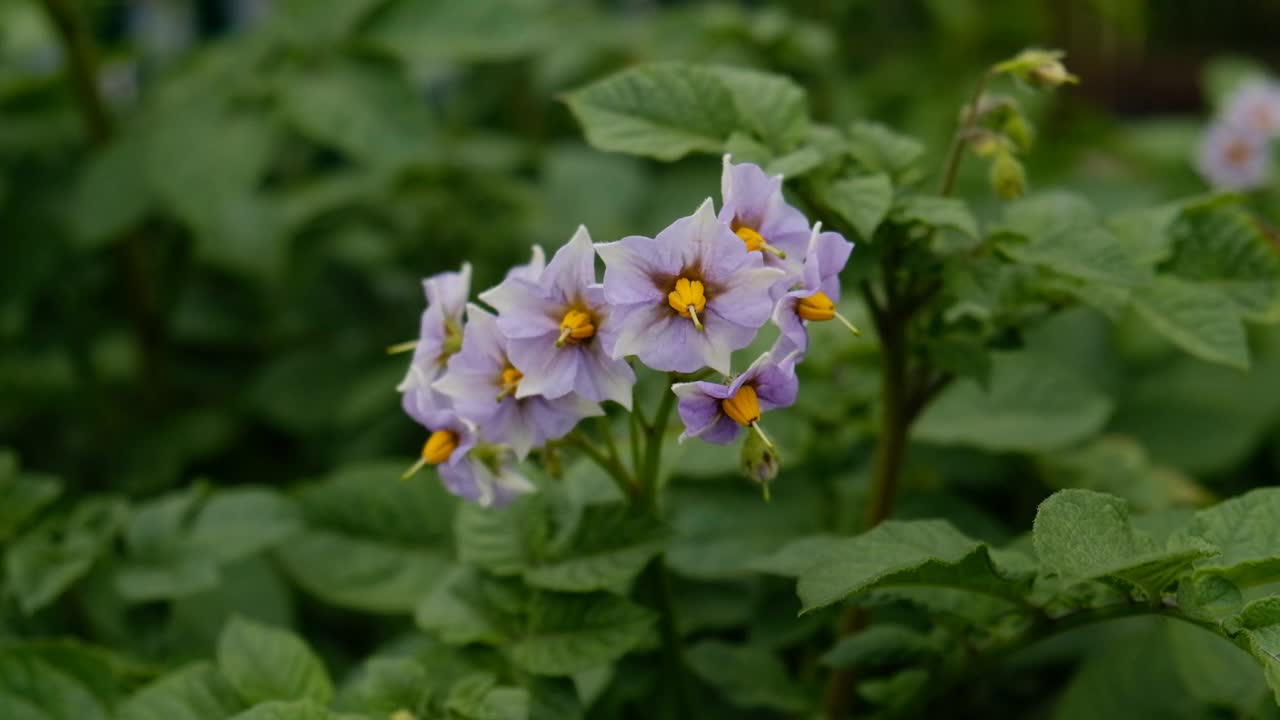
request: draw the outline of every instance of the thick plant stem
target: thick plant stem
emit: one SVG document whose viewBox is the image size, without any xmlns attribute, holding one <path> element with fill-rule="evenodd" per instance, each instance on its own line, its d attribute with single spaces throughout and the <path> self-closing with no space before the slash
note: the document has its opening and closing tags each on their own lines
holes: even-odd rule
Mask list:
<svg viewBox="0 0 1280 720">
<path fill-rule="evenodd" d="M 157 400 L 163 383 L 160 357 L 163 340 L 163 327 L 156 290 L 150 279 L 150 264 L 141 229 L 133 229 L 120 238 L 115 248 L 117 265 L 124 280 L 131 323 L 142 365 L 143 385 L 151 395 L 150 400 Z M 109 143 L 114 131 L 111 115 L 99 89 L 96 52 L 91 35 L 73 0 L 44 0 L 44 7 L 64 46 L 73 90 L 91 145 L 99 149 Z"/>
<path fill-rule="evenodd" d="M 651 425 L 645 431 L 645 450 L 642 467 L 640 471 L 640 481 L 647 500 L 655 510 L 659 505 L 661 460 L 667 425 L 676 400 L 675 394 L 668 389 L 663 395 Z"/>
</svg>

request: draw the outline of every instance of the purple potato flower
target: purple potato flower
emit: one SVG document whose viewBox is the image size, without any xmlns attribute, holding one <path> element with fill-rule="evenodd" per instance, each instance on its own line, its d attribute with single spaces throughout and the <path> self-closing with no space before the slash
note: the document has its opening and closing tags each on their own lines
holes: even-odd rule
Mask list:
<svg viewBox="0 0 1280 720">
<path fill-rule="evenodd" d="M 519 457 L 524 458 L 531 449 L 564 436 L 583 418 L 603 414 L 598 405 L 574 394 L 553 399 L 541 396 L 518 397 L 519 386 L 523 381 L 523 372 L 511 363 L 508 353 L 508 342 L 499 329 L 495 316 L 473 304 L 467 308 L 467 320 L 461 351 L 450 358 L 444 376 L 434 384 L 435 389 L 451 397 L 459 416 L 481 427 L 481 436 L 485 441 L 511 446 Z"/>
<path fill-rule="evenodd" d="M 470 290 L 471 266 L 465 262 L 459 272 L 444 272 L 425 279 L 422 283 L 428 306 L 421 316 L 420 333 L 407 374 L 396 389 L 402 393 L 402 406 L 406 413 L 419 422 L 424 423 L 427 416 L 450 407 L 448 399 L 431 387 L 443 374 L 448 358 L 460 348 L 463 331 L 463 314 Z"/>
<path fill-rule="evenodd" d="M 696 437 L 713 444 L 728 444 L 735 440 L 744 427 L 753 427 L 763 435 L 757 424 L 762 413 L 767 410 L 788 407 L 795 402 L 798 392 L 798 380 L 794 370 L 800 354 L 793 352 L 777 360 L 770 352 L 760 356 L 747 370 L 727 384 L 705 381 L 676 384 L 671 389 L 679 397 L 677 410 L 685 428 L 680 440 Z"/>
<path fill-rule="evenodd" d="M 635 355 L 647 366 L 659 371 L 693 372 L 708 366 L 724 374 L 729 373 L 731 352 L 749 345 L 769 316 L 773 303 L 768 291 L 784 277 L 781 270 L 765 267 L 760 253 L 748 252 L 741 239 L 716 217 L 709 197 L 693 215 L 678 219 L 654 237 L 631 236 L 595 247 L 606 266 L 603 284 L 605 298 L 613 306 L 606 348 L 614 359 Z"/>
<path fill-rule="evenodd" d="M 491 302 L 499 312 L 498 327 L 507 338 L 510 359 L 524 374 L 516 392 L 516 399 L 539 395 L 555 399 L 574 392 L 591 401 L 613 400 L 630 410 L 635 374 L 626 360 L 612 358 L 605 349 L 614 334 L 610 305 L 606 302 L 603 288 L 595 280 L 595 250 L 586 228 L 580 226 L 569 242 L 558 251 L 537 280 L 512 279 L 504 282 L 504 291 Z"/>
<path fill-rule="evenodd" d="M 531 258 L 529 263 L 512 267 L 505 276 L 503 281 L 496 286 L 479 294 L 479 298 L 491 307 L 498 309 L 511 303 L 510 294 L 512 285 L 517 282 L 524 282 L 537 283 L 545 269 L 546 265 L 545 255 L 541 246 L 533 245 L 531 251 Z"/>
<path fill-rule="evenodd" d="M 816 223 L 811 234 L 799 282 L 787 291 L 778 301 L 774 309 L 772 319 L 781 332 L 777 349 L 807 351 L 807 334 L 804 321 L 828 320 L 838 316 L 834 309 L 840 298 L 839 274 L 850 258 L 854 245 L 836 232 L 821 232 L 821 223 Z"/>
<path fill-rule="evenodd" d="M 1235 90 L 1227 100 L 1223 116 L 1226 123 L 1269 139 L 1280 135 L 1280 85 L 1268 80 L 1256 79 L 1245 83 Z"/>
<path fill-rule="evenodd" d="M 1269 180 L 1270 164 L 1265 137 L 1246 128 L 1222 123 L 1210 127 L 1200 145 L 1197 158 L 1197 166 L 1200 173 L 1214 187 L 1239 191 L 1252 189 L 1265 185 Z"/>
<path fill-rule="evenodd" d="M 424 465 L 434 465 L 445 488 L 452 494 L 485 507 L 501 506 L 509 502 L 518 495 L 534 491 L 534 486 L 513 468 L 515 456 L 509 449 L 480 443 L 476 426 L 452 411 L 442 411 L 431 414 L 423 423 L 431 433 L 423 447 L 421 459 L 406 473 L 406 477 L 414 473 Z"/>
<path fill-rule="evenodd" d="M 796 272 L 806 253 L 810 224 L 801 212 L 786 202 L 782 192 L 782 176 L 769 177 L 758 165 L 750 163 L 732 164 L 730 155 L 724 155 L 721 181 L 722 205 L 719 216 L 744 243 L 749 250 L 760 252 L 766 265 L 780 268 L 787 272 L 788 278 Z"/>
</svg>

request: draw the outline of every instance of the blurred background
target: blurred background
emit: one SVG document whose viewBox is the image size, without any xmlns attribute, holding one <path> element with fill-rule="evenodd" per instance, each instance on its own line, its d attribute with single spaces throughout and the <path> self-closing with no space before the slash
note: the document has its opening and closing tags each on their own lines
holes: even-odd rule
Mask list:
<svg viewBox="0 0 1280 720">
<path fill-rule="evenodd" d="M 0 0 L 0 440 L 28 469 L 61 476 L 71 498 L 105 491 L 141 500 L 201 479 L 220 485 L 284 485 L 379 459 L 408 465 L 422 442 L 421 430 L 400 412 L 395 387 L 408 360 L 384 349 L 417 333 L 422 277 L 470 261 L 482 289 L 538 244 L 553 250 L 584 222 L 599 242 L 657 230 L 718 191 L 719 160 L 703 156 L 664 166 L 588 149 L 559 95 L 632 63 L 670 59 L 745 65 L 789 74 L 809 90 L 815 119 L 836 125 L 867 118 L 919 137 L 940 160 L 962 105 L 983 68 L 1028 46 L 1061 47 L 1083 84 L 1046 97 L 1023 96 L 1037 120 L 1038 143 L 1028 157 L 1031 188 L 1065 185 L 1108 209 L 1155 204 L 1208 191 L 1191 158 L 1229 84 L 1280 62 L 1280 3 L 1264 0 L 819 0 L 733 3 L 626 0 Z M 927 423 L 911 466 L 903 514 L 946 514 L 975 536 L 1002 540 L 1027 528 L 1036 503 L 1056 486 L 1083 485 L 1120 493 L 1145 510 L 1235 493 L 1273 479 L 1280 462 L 1280 333 L 1254 329 L 1251 373 L 1210 366 L 1174 350 L 1146 331 L 1081 308 L 1056 319 L 1024 341 L 1080 371 L 1071 392 L 1109 407 L 1082 442 L 1036 454 L 973 442 L 966 447 L 931 446 Z M 828 357 L 811 364 L 801 407 L 834 433 L 791 438 L 858 491 L 869 446 L 866 422 L 877 384 L 866 346 L 832 341 Z M 989 219 L 999 213 L 980 162 L 967 164 L 960 187 Z M 1266 217 L 1280 207 L 1274 187 L 1252 195 Z"/>
</svg>

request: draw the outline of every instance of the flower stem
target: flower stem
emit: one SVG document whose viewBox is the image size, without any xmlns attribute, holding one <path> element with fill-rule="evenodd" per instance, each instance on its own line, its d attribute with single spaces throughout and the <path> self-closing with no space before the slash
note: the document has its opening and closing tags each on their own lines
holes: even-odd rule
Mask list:
<svg viewBox="0 0 1280 720">
<path fill-rule="evenodd" d="M 659 507 L 660 466 L 667 425 L 676 400 L 675 394 L 668 388 L 663 394 L 651 425 L 645 431 L 645 449 L 642 468 L 639 474 L 640 483 L 647 500 L 655 510 Z"/>
<path fill-rule="evenodd" d="M 976 123 L 978 115 L 978 107 L 987 84 L 993 75 L 993 71 L 988 69 L 980 76 L 966 110 L 964 119 L 955 134 L 952 140 L 944 173 L 939 190 L 941 196 L 949 196 L 953 191 L 969 133 Z"/>
<path fill-rule="evenodd" d="M 634 501 L 641 497 L 642 492 L 641 487 L 634 477 L 621 462 L 616 455 L 607 453 L 601 449 L 582 432 L 576 430 L 565 438 L 608 474 L 618 488 L 625 496 Z"/>
</svg>

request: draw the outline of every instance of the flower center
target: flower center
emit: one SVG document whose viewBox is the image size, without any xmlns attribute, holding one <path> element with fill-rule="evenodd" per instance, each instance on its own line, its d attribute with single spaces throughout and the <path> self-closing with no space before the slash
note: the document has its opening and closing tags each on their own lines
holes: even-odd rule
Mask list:
<svg viewBox="0 0 1280 720">
<path fill-rule="evenodd" d="M 1249 144 L 1242 140 L 1234 140 L 1227 145 L 1224 153 L 1226 162 L 1230 165 L 1237 167 L 1243 167 L 1247 165 L 1252 153 Z"/>
<path fill-rule="evenodd" d="M 758 422 L 761 416 L 761 412 L 756 391 L 751 385 L 744 385 L 731 397 L 721 401 L 722 411 L 739 425 L 746 427 Z"/>
<path fill-rule="evenodd" d="M 768 244 L 763 236 L 754 229 L 745 225 L 739 225 L 735 222 L 732 227 L 736 235 L 743 240 L 749 252 L 758 250 L 771 253 L 782 259 L 786 259 L 786 253 Z"/>
<path fill-rule="evenodd" d="M 565 313 L 560 325 L 561 331 L 556 343 L 556 347 L 563 347 L 565 343 L 577 344 L 594 336 L 596 331 L 592 316 L 583 311 L 574 309 Z"/>
<path fill-rule="evenodd" d="M 501 387 L 500 392 L 497 398 L 500 401 L 507 396 L 515 393 L 523 376 L 521 372 L 513 366 L 509 365 L 502 371 L 501 378 Z"/>
<path fill-rule="evenodd" d="M 833 319 L 836 313 L 834 304 L 826 294 L 820 291 L 812 295 L 799 300 L 797 304 L 797 312 L 801 318 L 812 321 L 825 321 Z"/>
<path fill-rule="evenodd" d="M 431 433 L 422 450 L 422 458 L 427 464 L 436 465 L 446 462 L 457 448 L 458 438 L 454 432 L 447 430 L 438 430 Z"/>
<path fill-rule="evenodd" d="M 703 326 L 697 314 L 704 310 L 707 301 L 703 282 L 682 277 L 677 280 L 674 290 L 669 293 L 668 298 L 669 305 L 682 317 L 690 318 L 697 329 L 701 330 Z"/>
</svg>

